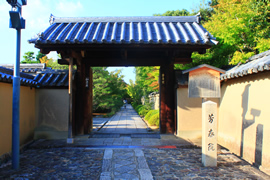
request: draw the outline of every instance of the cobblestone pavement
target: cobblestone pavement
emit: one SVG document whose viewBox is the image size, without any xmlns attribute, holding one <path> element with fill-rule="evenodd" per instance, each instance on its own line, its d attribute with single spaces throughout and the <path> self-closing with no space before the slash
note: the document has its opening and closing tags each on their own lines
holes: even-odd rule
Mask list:
<svg viewBox="0 0 270 180">
<path fill-rule="evenodd" d="M 270 179 L 270 177 L 263 173 L 246 162 L 238 158 L 229 152 L 225 150 L 221 150 L 218 156 L 218 167 L 203 167 L 201 161 L 201 149 L 184 149 L 143 149 L 148 164 L 154 178 L 154 179 L 158 180 L 171 179 L 169 180 L 188 179 L 197 179 L 195 180 L 204 179 L 266 179 Z"/>
<path fill-rule="evenodd" d="M 11 162 L 4 164 L 0 167 L 0 179 L 16 179 L 20 180 L 33 179 L 99 179 L 101 171 L 104 150 L 99 150 L 76 148 L 63 148 L 57 149 L 53 148 L 51 149 L 29 149 L 22 153 L 20 157 L 20 170 L 16 171 L 11 169 Z"/>
<path fill-rule="evenodd" d="M 52 148 L 35 149 L 29 148 L 21 154 L 20 166 L 20 170 L 16 171 L 11 169 L 11 161 L 0 166 L 0 179 L 96 179 L 106 180 L 115 179 L 153 179 L 160 180 L 166 179 L 170 180 L 179 179 L 270 179 L 270 177 L 263 173 L 246 162 L 238 158 L 229 152 L 223 149 L 219 151 L 218 160 L 218 167 L 213 168 L 209 167 L 203 167 L 201 163 L 201 149 L 197 147 L 195 148 L 187 147 L 173 148 L 165 148 L 161 146 L 160 148 L 154 148 L 146 146 L 143 148 L 123 148 L 123 146 L 119 149 L 108 147 L 106 148 L 95 149 L 87 147 L 74 147 Z"/>
</svg>

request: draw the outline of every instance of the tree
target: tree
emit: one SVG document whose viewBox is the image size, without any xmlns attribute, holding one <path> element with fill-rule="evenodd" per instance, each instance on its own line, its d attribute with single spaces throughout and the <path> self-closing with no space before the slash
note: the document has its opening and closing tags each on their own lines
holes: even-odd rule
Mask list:
<svg viewBox="0 0 270 180">
<path fill-rule="evenodd" d="M 30 51 L 26 52 L 25 51 L 24 57 L 23 55 L 24 60 L 20 62 L 22 63 L 31 64 L 35 63 L 39 63 L 39 61 L 35 61 L 34 58 L 35 60 L 34 52 Z"/>
<path fill-rule="evenodd" d="M 195 15 L 199 13 L 200 13 L 201 21 L 202 24 L 208 21 L 209 21 L 210 17 L 214 14 L 214 6 L 215 8 L 218 4 L 218 0 L 211 0 L 205 1 L 207 0 L 201 0 L 200 4 L 196 7 L 193 10 L 192 8 L 192 12 L 191 15 Z"/>
<path fill-rule="evenodd" d="M 147 67 L 135 67 L 136 77 L 136 84 L 142 89 L 143 95 L 144 96 L 148 96 L 148 94 L 152 92 L 160 90 L 159 89 L 158 83 L 159 71 L 159 67 L 155 66 L 151 66 Z"/>
<path fill-rule="evenodd" d="M 214 9 L 215 12 L 208 22 L 204 24 L 206 28 L 216 37 L 221 40 L 222 45 L 229 46 L 234 51 L 225 55 L 229 63 L 234 65 L 240 62 L 244 62 L 250 57 L 254 55 L 269 49 L 270 45 L 269 15 L 270 5 L 269 0 L 259 0 L 255 1 L 245 0 L 218 0 L 219 3 Z"/>
<path fill-rule="evenodd" d="M 269 28 L 270 6 L 269 0 L 258 0 L 254 1 L 248 0 L 213 0 L 206 3 L 203 0 L 194 13 L 200 12 L 203 20 L 202 23 L 205 28 L 216 37 L 219 42 L 219 44 L 206 51 L 206 54 L 193 53 L 192 56 L 193 62 L 187 65 L 175 65 L 176 69 L 185 69 L 193 67 L 203 63 L 206 63 L 218 67 L 222 67 L 228 65 L 235 65 L 240 62 L 244 63 L 248 58 L 254 55 L 270 49 L 270 32 Z M 205 14 L 210 14 L 205 17 L 204 19 Z"/>
<path fill-rule="evenodd" d="M 189 16 L 190 14 L 188 10 L 184 9 L 180 10 L 177 10 L 173 11 L 175 10 L 169 11 L 164 12 L 166 13 L 160 14 L 154 14 L 154 16 Z"/>
<path fill-rule="evenodd" d="M 152 71 L 148 73 L 148 77 L 147 79 L 149 82 L 149 86 L 153 88 L 152 92 L 153 91 L 159 91 L 159 69 L 161 69 L 157 66 L 155 66 Z"/>
<path fill-rule="evenodd" d="M 135 104 L 136 107 L 138 105 L 141 104 L 141 97 L 143 96 L 143 92 L 141 88 L 138 84 L 135 84 L 131 79 L 130 82 L 128 86 L 126 87 L 127 93 L 132 99 L 134 104 Z"/>
<path fill-rule="evenodd" d="M 45 54 L 43 54 L 39 51 L 36 57 L 34 56 L 34 52 L 33 52 L 30 51 L 26 52 L 24 56 L 23 55 L 24 60 L 20 62 L 23 63 L 28 64 L 45 63 L 47 67 L 54 69 L 68 69 L 68 66 L 66 65 L 62 65 L 58 64 L 58 62 L 52 58 L 48 58 Z"/>
<path fill-rule="evenodd" d="M 40 57 L 40 62 L 43 63 L 44 63 L 47 65 L 45 66 L 53 69 L 68 69 L 68 65 L 62 65 L 58 64 L 58 62 L 54 60 L 52 59 L 54 58 L 48 58 L 46 55 L 44 56 L 41 58 Z"/>
<path fill-rule="evenodd" d="M 93 87 L 94 85 L 93 92 L 93 111 L 96 112 L 104 112 L 113 114 L 114 113 L 123 105 L 123 99 L 128 97 L 126 88 L 126 84 L 123 80 L 123 76 L 119 74 L 122 72 L 120 70 L 112 72 L 108 72 L 106 67 L 93 67 Z"/>
<path fill-rule="evenodd" d="M 39 61 L 40 63 L 40 58 L 41 58 L 45 56 L 47 55 L 43 54 L 39 51 L 38 50 L 38 54 L 36 56 L 36 61 Z"/>
</svg>

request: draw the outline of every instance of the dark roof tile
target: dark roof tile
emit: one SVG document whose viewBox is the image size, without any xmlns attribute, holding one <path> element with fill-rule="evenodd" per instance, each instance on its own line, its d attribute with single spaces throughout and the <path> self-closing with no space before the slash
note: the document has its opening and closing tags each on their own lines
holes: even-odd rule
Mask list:
<svg viewBox="0 0 270 180">
<path fill-rule="evenodd" d="M 0 66 L 0 82 L 4 82 L 11 83 L 13 80 L 13 69 L 10 69 L 3 67 Z M 28 86 L 37 86 L 37 82 L 34 81 L 34 76 L 28 74 L 22 73 L 20 73 L 20 81 L 21 85 Z"/>
</svg>

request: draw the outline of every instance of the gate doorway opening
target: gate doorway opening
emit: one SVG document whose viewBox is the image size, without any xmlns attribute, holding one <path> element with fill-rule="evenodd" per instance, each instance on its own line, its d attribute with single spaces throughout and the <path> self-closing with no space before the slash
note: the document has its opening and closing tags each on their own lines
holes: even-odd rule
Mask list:
<svg viewBox="0 0 270 180">
<path fill-rule="evenodd" d="M 159 99 L 152 99 L 148 97 L 151 92 L 159 90 L 158 82 L 159 72 L 159 67 L 96 67 L 92 67 L 93 73 L 93 103 L 92 101 L 93 109 L 93 128 L 90 137 L 108 137 L 109 133 L 113 137 L 121 135 L 122 136 L 133 136 L 148 137 L 148 134 L 159 133 L 159 124 L 160 119 L 156 118 L 156 126 L 152 125 L 152 126 L 143 119 L 146 113 L 139 115 L 140 109 L 145 109 L 145 112 L 155 109 L 155 113 L 159 112 Z M 107 118 L 102 116 L 109 115 L 116 112 L 113 116 Z M 117 112 L 113 109 L 119 109 Z"/>
</svg>

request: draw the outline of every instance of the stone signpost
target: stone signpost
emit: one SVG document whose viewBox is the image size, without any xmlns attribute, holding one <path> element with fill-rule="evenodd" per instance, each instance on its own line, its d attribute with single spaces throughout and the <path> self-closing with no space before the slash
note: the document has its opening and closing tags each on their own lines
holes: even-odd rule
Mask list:
<svg viewBox="0 0 270 180">
<path fill-rule="evenodd" d="M 202 162 L 204 166 L 217 166 L 217 104 L 211 101 L 207 101 L 202 103 Z"/>
<path fill-rule="evenodd" d="M 208 65 L 205 64 L 198 66 L 182 72 L 184 73 L 182 74 L 189 73 L 189 77 L 188 90 L 190 98 L 202 98 L 202 162 L 204 166 L 217 166 L 217 107 L 217 103 L 210 101 L 206 101 L 206 98 L 220 98 L 220 73 L 225 73 L 225 71 L 215 67 Z"/>
</svg>

